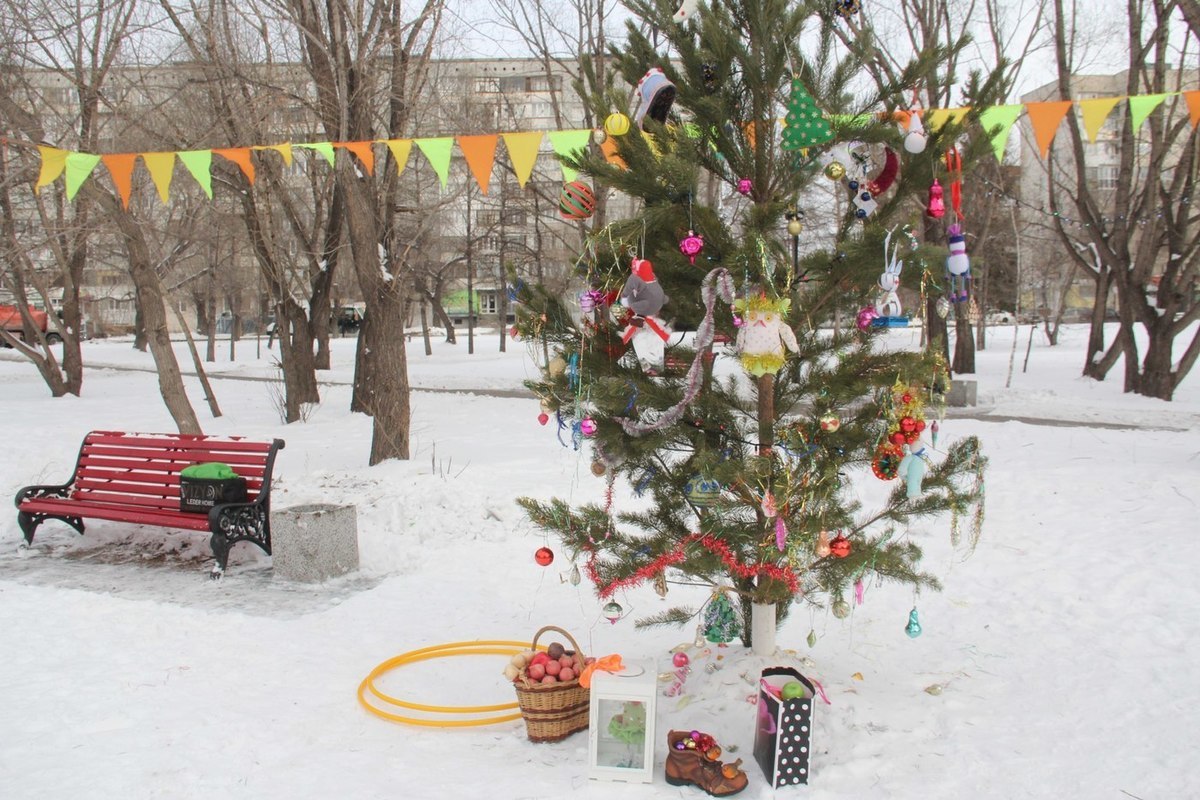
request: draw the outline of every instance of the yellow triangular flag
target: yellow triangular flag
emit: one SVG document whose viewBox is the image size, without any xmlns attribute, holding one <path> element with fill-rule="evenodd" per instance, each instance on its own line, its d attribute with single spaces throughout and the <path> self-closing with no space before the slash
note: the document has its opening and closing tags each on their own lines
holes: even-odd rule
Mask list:
<svg viewBox="0 0 1200 800">
<path fill-rule="evenodd" d="M 935 132 L 948 123 L 959 124 L 970 109 L 970 107 L 961 107 L 952 109 L 930 109 L 924 112 L 924 119 L 925 127 L 930 131 Z"/>
<path fill-rule="evenodd" d="M 541 131 L 513 133 L 502 134 L 514 170 L 520 186 L 524 187 L 530 176 L 534 167 L 543 136 Z"/>
<path fill-rule="evenodd" d="M 1103 124 L 1114 107 L 1124 97 L 1113 97 L 1109 98 L 1100 98 L 1081 100 L 1077 102 L 1079 109 L 1089 141 L 1094 143 Z"/>
<path fill-rule="evenodd" d="M 35 190 L 39 190 L 53 182 L 62 174 L 65 168 L 68 151 L 43 145 L 37 145 L 41 158 L 41 166 Z"/>
<path fill-rule="evenodd" d="M 273 150 L 279 153 L 287 167 L 291 167 L 293 162 L 293 155 L 291 142 L 273 145 L 257 146 L 253 149 L 260 150 Z"/>
<path fill-rule="evenodd" d="M 146 167 L 158 192 L 161 201 L 165 204 L 169 203 L 169 190 L 175 163 L 175 152 L 148 152 L 141 154 Z"/>
<path fill-rule="evenodd" d="M 397 171 L 397 175 L 401 174 L 405 168 L 411 151 L 412 139 L 390 139 L 385 142 L 396 163 Z"/>
</svg>

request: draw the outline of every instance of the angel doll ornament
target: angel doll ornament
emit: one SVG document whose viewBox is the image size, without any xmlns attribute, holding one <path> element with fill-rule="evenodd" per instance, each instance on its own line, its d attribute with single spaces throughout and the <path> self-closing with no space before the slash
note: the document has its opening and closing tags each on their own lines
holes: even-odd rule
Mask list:
<svg viewBox="0 0 1200 800">
<path fill-rule="evenodd" d="M 736 345 L 743 365 L 747 372 L 756 378 L 766 374 L 776 374 L 785 362 L 784 346 L 794 354 L 800 350 L 794 333 L 784 320 L 790 306 L 790 300 L 786 298 L 772 299 L 762 294 L 753 297 L 735 300 L 734 309 L 742 314 L 743 322 L 737 334 Z"/>
</svg>

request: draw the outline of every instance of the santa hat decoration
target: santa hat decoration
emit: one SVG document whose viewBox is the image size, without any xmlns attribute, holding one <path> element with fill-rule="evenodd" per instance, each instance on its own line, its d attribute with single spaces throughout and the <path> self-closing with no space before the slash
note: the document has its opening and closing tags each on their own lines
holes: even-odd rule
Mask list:
<svg viewBox="0 0 1200 800">
<path fill-rule="evenodd" d="M 652 282 L 656 280 L 653 270 L 652 262 L 646 259 L 634 258 L 631 263 L 631 269 L 632 273 L 644 281 L 648 282 Z"/>
</svg>

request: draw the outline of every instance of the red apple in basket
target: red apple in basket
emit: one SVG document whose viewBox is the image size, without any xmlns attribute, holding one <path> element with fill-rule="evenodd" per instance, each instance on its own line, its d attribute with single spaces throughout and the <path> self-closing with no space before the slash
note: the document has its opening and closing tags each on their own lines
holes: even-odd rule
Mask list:
<svg viewBox="0 0 1200 800">
<path fill-rule="evenodd" d="M 561 682 L 567 682 L 572 680 L 576 677 L 573 668 L 563 667 L 558 676 L 558 677 Z"/>
<path fill-rule="evenodd" d="M 560 662 L 556 660 L 549 660 L 544 665 L 544 671 L 546 675 L 557 676 L 562 668 L 562 666 Z"/>
<path fill-rule="evenodd" d="M 541 680 L 541 684 L 550 684 L 558 682 L 558 679 L 553 675 L 545 675 Z"/>
<path fill-rule="evenodd" d="M 534 663 L 528 667 L 527 672 L 530 679 L 534 681 L 541 681 L 546 675 L 546 668 L 544 663 Z"/>
</svg>

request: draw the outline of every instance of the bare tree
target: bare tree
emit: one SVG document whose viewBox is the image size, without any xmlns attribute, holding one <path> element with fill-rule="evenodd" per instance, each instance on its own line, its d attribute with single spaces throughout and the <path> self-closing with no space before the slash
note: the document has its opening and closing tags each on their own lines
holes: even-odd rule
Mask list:
<svg viewBox="0 0 1200 800">
<path fill-rule="evenodd" d="M 1136 131 L 1131 115 L 1117 109 L 1119 132 L 1110 145 L 1117 148 L 1116 176 L 1111 188 L 1098 186 L 1090 179 L 1083 137 L 1076 115 L 1067 115 L 1067 143 L 1050 151 L 1048 201 L 1056 214 L 1060 236 L 1071 259 L 1097 283 L 1085 375 L 1102 380 L 1120 356 L 1124 358 L 1124 390 L 1168 400 L 1200 355 L 1200 331 L 1194 332 L 1178 360 L 1173 358 L 1173 345 L 1200 317 L 1200 226 L 1189 205 L 1200 173 L 1195 134 L 1178 94 L 1155 108 Z M 1170 59 L 1194 59 L 1197 39 L 1189 32 L 1178 44 L 1171 39 L 1180 26 L 1174 0 L 1132 0 L 1127 5 L 1128 67 L 1123 74 L 1126 96 L 1177 92 L 1195 85 L 1196 72 L 1170 69 Z M 1071 98 L 1073 61 L 1070 44 L 1077 7 L 1055 0 L 1055 37 L 1059 98 Z M 1103 340 L 1104 302 L 1112 288 L 1117 294 L 1120 326 L 1117 338 L 1106 351 Z M 1140 354 L 1134 327 L 1140 325 L 1148 340 L 1144 356 Z M 1065 215 L 1082 221 L 1082 229 L 1069 229 L 1062 219 Z"/>
<path fill-rule="evenodd" d="M 321 6 L 302 0 L 285 0 L 278 6 L 298 35 L 303 64 L 314 84 L 321 128 L 333 141 L 364 142 L 399 136 L 410 129 L 419 102 L 443 8 L 443 0 L 427 0 L 409 17 L 399 0 L 377 0 L 355 4 L 334 2 Z M 409 456 L 410 392 L 404 334 L 410 282 L 394 210 L 398 204 L 399 181 L 395 170 L 378 170 L 372 175 L 364 175 L 349 153 L 339 153 L 335 170 L 335 192 L 345 204 L 349 256 L 368 307 L 360 333 L 354 392 L 354 405 L 374 417 L 370 463 Z"/>
</svg>

